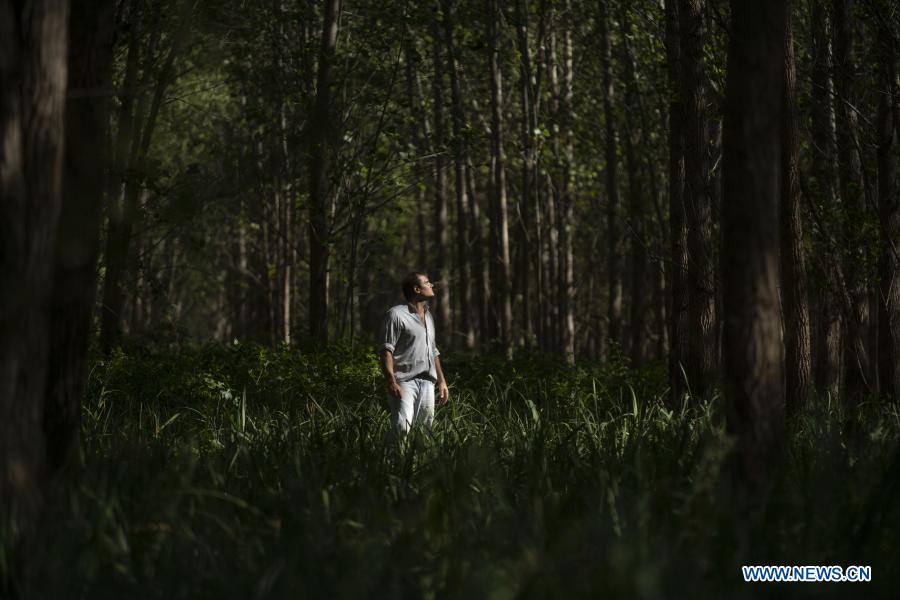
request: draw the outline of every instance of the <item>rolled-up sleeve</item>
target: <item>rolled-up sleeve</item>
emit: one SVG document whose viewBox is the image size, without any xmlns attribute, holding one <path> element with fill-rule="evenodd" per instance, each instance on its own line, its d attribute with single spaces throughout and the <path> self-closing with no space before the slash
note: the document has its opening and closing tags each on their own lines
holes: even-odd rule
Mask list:
<svg viewBox="0 0 900 600">
<path fill-rule="evenodd" d="M 388 311 L 384 319 L 381 332 L 379 352 L 389 351 L 394 352 L 401 333 L 402 327 L 401 321 L 394 311 Z"/>
</svg>

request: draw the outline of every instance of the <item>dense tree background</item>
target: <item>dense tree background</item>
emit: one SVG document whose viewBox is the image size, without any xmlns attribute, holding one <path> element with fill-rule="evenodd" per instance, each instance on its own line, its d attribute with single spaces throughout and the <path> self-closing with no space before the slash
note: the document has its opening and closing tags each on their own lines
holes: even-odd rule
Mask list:
<svg viewBox="0 0 900 600">
<path fill-rule="evenodd" d="M 736 438 L 736 478 L 751 496 L 768 493 L 789 449 L 793 425 L 810 412 L 840 404 L 841 426 L 850 439 L 862 439 L 866 409 L 893 410 L 900 396 L 900 189 L 898 171 L 900 10 L 891 0 L 805 0 L 754 4 L 716 0 L 427 0 L 275 0 L 257 3 L 204 0 L 107 0 L 90 3 L 0 1 L 0 420 L 3 433 L 2 530 L 12 548 L 27 544 L 51 486 L 84 462 L 79 449 L 87 374 L 145 349 L 174 353 L 206 342 L 276 352 L 369 351 L 385 309 L 401 300 L 398 281 L 409 270 L 424 270 L 438 286 L 435 310 L 440 346 L 452 356 L 544 361 L 562 368 L 603 369 L 658 383 L 657 410 L 696 410 L 722 402 L 728 433 Z M 16 564 L 3 568 L 4 581 L 16 578 Z"/>
<path fill-rule="evenodd" d="M 528 348 L 580 361 L 602 361 L 619 351 L 636 366 L 676 354 L 695 395 L 703 395 L 717 377 L 722 281 L 717 240 L 722 206 L 722 142 L 729 7 L 719 2 L 681 2 L 657 3 L 467 2 L 336 4 L 281 2 L 256 5 L 133 1 L 119 6 L 114 68 L 115 101 L 109 110 L 111 158 L 99 313 L 106 352 L 127 335 L 291 343 L 372 340 L 382 308 L 397 299 L 396 281 L 407 268 L 429 269 L 442 287 L 437 309 L 445 347 L 489 352 Z M 792 9 L 791 90 L 786 94 L 787 154 L 783 221 L 793 220 L 778 244 L 794 257 L 781 268 L 790 309 L 802 304 L 809 334 L 788 327 L 787 347 L 798 334 L 813 340 L 789 371 L 810 371 L 814 356 L 827 355 L 814 389 L 842 392 L 830 378 L 862 395 L 893 392 L 892 274 L 895 256 L 895 9 L 890 3 L 799 3 Z M 811 309 L 805 282 L 790 269 L 811 271 Z M 801 403 L 811 389 L 802 382 L 791 384 Z"/>
<path fill-rule="evenodd" d="M 563 2 L 305 3 L 120 2 L 115 53 L 116 101 L 110 110 L 107 222 L 101 272 L 101 344 L 107 352 L 127 335 L 177 339 L 255 340 L 267 344 L 372 340 L 382 310 L 397 299 L 396 280 L 409 268 L 427 269 L 441 286 L 437 309 L 444 347 L 483 352 L 533 350 L 577 361 L 603 362 L 618 353 L 635 367 L 669 358 L 673 398 L 687 390 L 704 397 L 717 380 L 724 266 L 719 260 L 720 214 L 729 201 L 723 194 L 723 123 L 730 8 L 722 2 L 570 3 Z M 769 251 L 780 252 L 790 406 L 802 406 L 811 392 L 845 397 L 896 396 L 896 350 L 896 9 L 890 2 L 799 2 L 791 9 L 783 118 L 780 212 L 783 232 Z"/>
</svg>

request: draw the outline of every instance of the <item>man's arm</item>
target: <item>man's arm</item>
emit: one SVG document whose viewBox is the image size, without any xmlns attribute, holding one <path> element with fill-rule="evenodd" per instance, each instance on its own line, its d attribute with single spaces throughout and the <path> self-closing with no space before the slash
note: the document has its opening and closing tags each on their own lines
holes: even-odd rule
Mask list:
<svg viewBox="0 0 900 600">
<path fill-rule="evenodd" d="M 381 368 L 386 380 L 389 393 L 396 398 L 400 398 L 401 394 L 401 389 L 394 373 L 394 366 L 393 355 L 390 350 L 384 350 L 381 355 Z"/>
<path fill-rule="evenodd" d="M 439 356 L 436 356 L 434 359 L 437 377 L 437 382 L 439 393 L 440 403 L 441 405 L 446 404 L 449 399 L 449 390 L 443 373 Z"/>
</svg>

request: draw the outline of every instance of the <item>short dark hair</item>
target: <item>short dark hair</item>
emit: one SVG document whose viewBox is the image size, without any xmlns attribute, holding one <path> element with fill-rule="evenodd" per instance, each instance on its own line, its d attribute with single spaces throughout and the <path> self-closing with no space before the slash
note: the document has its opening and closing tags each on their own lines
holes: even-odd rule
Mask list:
<svg viewBox="0 0 900 600">
<path fill-rule="evenodd" d="M 408 301 L 412 300 L 415 295 L 414 289 L 421 285 L 421 278 L 425 276 L 423 273 L 417 272 L 410 272 L 403 278 L 401 286 L 404 296 Z"/>
</svg>

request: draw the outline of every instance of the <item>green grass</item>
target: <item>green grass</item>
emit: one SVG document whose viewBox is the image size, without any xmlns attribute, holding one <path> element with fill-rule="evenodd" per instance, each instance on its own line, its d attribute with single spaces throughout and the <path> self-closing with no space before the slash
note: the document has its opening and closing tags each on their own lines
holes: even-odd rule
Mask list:
<svg viewBox="0 0 900 600">
<path fill-rule="evenodd" d="M 900 415 L 893 406 L 865 405 L 855 435 L 845 435 L 838 403 L 819 402 L 792 427 L 784 466 L 773 491 L 757 502 L 737 496 L 727 474 L 728 439 L 720 399 L 669 410 L 660 368 L 633 373 L 619 362 L 605 369 L 571 368 L 530 356 L 511 361 L 449 355 L 443 360 L 451 381 L 451 404 L 438 410 L 433 436 L 415 435 L 399 448 L 388 436 L 387 409 L 374 355 L 333 350 L 326 355 L 238 346 L 124 352 L 93 365 L 84 409 L 82 470 L 70 490 L 57 495 L 44 522 L 22 588 L 24 598 L 158 598 L 453 597 L 486 598 L 541 597 L 756 597 L 762 594 L 813 596 L 887 596 L 898 583 L 898 438 Z M 743 584 L 740 564 L 873 565 L 872 584 Z"/>
</svg>

